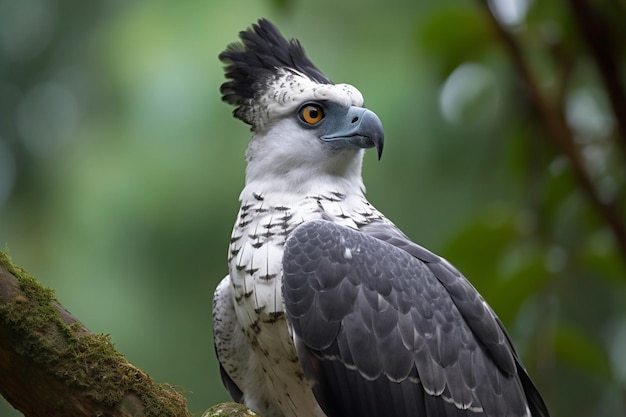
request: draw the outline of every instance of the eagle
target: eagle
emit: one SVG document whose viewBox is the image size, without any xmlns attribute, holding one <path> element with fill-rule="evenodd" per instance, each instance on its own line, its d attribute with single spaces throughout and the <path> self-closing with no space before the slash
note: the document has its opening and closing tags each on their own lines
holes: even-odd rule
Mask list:
<svg viewBox="0 0 626 417">
<path fill-rule="evenodd" d="M 384 141 L 383 125 L 376 114 L 363 106 L 363 95 L 349 84 L 334 84 L 307 57 L 299 41 L 285 39 L 273 24 L 263 18 L 239 34 L 241 42 L 231 44 L 218 57 L 225 65 L 226 82 L 221 85 L 222 100 L 235 107 L 233 115 L 251 127 L 252 137 L 247 148 L 245 183 L 228 250 L 228 274 L 217 286 L 213 301 L 213 338 L 222 380 L 233 399 L 265 417 L 400 417 L 453 416 L 544 417 L 549 415 L 541 396 L 528 375 L 499 318 L 472 285 L 451 263 L 410 240 L 398 227 L 367 201 L 361 173 L 364 150 L 375 147 L 380 160 Z"/>
</svg>

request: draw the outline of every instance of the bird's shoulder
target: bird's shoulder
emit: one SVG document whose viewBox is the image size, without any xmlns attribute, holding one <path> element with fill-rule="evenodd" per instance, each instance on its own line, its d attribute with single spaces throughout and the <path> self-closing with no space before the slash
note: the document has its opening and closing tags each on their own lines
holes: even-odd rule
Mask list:
<svg viewBox="0 0 626 417">
<path fill-rule="evenodd" d="M 320 284 L 332 286 L 347 282 L 341 285 L 363 286 L 377 293 L 396 290 L 400 296 L 392 299 L 395 309 L 418 309 L 431 308 L 433 311 L 422 311 L 422 322 L 432 313 L 453 309 L 473 333 L 478 342 L 484 345 L 496 364 L 507 374 L 514 374 L 516 370 L 513 349 L 496 315 L 472 284 L 448 261 L 412 241 L 391 222 L 373 222 L 355 230 L 323 220 L 317 220 L 304 223 L 296 228 L 286 242 L 283 263 L 289 277 L 292 270 L 300 270 L 299 280 L 311 279 L 311 274 L 303 274 L 300 268 L 313 273 Z M 312 287 L 312 291 L 321 291 L 321 288 Z"/>
<path fill-rule="evenodd" d="M 317 381 L 316 396 L 329 415 L 385 415 L 383 407 L 396 403 L 393 399 L 371 402 L 357 391 L 340 393 L 348 403 L 356 399 L 365 405 L 354 414 L 344 409 L 332 412 L 337 396 L 331 375 L 336 375 L 354 389 L 390 390 L 390 395 L 402 397 L 404 410 L 429 410 L 444 415 L 454 415 L 459 410 L 488 415 L 529 415 L 523 389 L 535 390 L 532 386 L 519 380 L 518 374 L 524 371 L 500 321 L 478 292 L 461 273 L 443 258 L 416 244 L 389 222 L 373 222 L 356 230 L 324 220 L 307 221 L 296 227 L 286 242 L 283 257 L 283 292 L 286 311 L 301 362 L 308 376 Z M 406 393 L 413 390 L 424 394 L 409 399 Z"/>
</svg>

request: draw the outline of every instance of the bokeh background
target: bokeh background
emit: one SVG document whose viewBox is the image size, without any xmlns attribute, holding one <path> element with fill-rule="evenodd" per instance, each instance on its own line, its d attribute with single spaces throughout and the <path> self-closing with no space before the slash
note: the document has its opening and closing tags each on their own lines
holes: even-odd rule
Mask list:
<svg viewBox="0 0 626 417">
<path fill-rule="evenodd" d="M 244 179 L 244 151 L 251 132 L 231 115 L 231 108 L 220 101 L 219 87 L 224 78 L 217 54 L 260 16 L 272 19 L 287 37 L 299 37 L 313 61 L 334 81 L 355 84 L 386 127 L 386 148 L 381 162 L 369 151 L 363 172 L 370 200 L 417 242 L 448 258 L 476 285 L 503 320 L 554 416 L 613 416 L 626 414 L 626 266 L 624 185 L 626 176 L 623 96 L 626 17 L 625 3 L 582 0 L 437 0 L 318 0 L 142 1 L 0 0 L 0 246 L 19 264 L 56 292 L 62 303 L 92 331 L 109 334 L 119 351 L 157 380 L 184 389 L 192 413 L 228 399 L 219 378 L 211 340 L 211 297 L 216 285 L 226 272 L 227 245 Z M 0 403 L 0 416 L 19 416 L 7 403 Z M 581 20 L 576 13 L 592 5 Z"/>
</svg>

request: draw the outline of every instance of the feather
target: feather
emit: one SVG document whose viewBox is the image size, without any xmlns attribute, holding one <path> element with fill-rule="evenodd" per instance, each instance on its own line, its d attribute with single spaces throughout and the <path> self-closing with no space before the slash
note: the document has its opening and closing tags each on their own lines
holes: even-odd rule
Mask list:
<svg viewBox="0 0 626 417">
<path fill-rule="evenodd" d="M 219 59 L 226 64 L 225 74 L 228 81 L 221 85 L 222 100 L 230 104 L 237 106 L 234 112 L 236 117 L 249 124 L 253 124 L 253 120 L 249 116 L 248 108 L 253 105 L 254 101 L 265 93 L 270 83 L 279 76 L 279 69 L 291 70 L 303 74 L 313 81 L 322 84 L 332 84 L 330 80 L 308 59 L 303 48 L 298 40 L 286 40 L 274 25 L 265 19 L 261 19 L 249 29 L 239 33 L 241 42 L 231 44 L 219 55 Z"/>
<path fill-rule="evenodd" d="M 468 281 L 446 261 L 418 246 L 390 227 L 365 227 L 359 232 L 321 219 L 304 223 L 296 228 L 286 242 L 283 260 L 284 300 L 287 317 L 301 346 L 298 351 L 301 358 L 316 357 L 316 373 L 307 376 L 317 381 L 314 391 L 316 398 L 328 416 L 401 417 L 413 415 L 436 416 L 496 416 L 531 417 L 548 416 L 545 406 L 524 370 L 499 320 Z M 292 268 L 292 260 L 309 253 L 321 254 L 320 269 Z M 301 314 L 299 302 L 310 297 L 310 293 L 316 294 L 316 307 Z M 346 265 L 345 249 L 350 249 L 352 254 Z M 291 281 L 298 282 L 298 290 L 292 290 Z M 302 284 L 303 275 L 308 284 Z M 372 229 L 376 237 L 369 234 Z"/>
</svg>

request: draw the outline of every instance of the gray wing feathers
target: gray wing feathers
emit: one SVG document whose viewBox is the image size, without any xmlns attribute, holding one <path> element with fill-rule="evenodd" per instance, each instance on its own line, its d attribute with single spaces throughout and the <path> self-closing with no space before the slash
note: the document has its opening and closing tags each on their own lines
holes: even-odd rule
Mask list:
<svg viewBox="0 0 626 417">
<path fill-rule="evenodd" d="M 505 372 L 511 375 L 517 374 L 521 382 L 532 416 L 539 417 L 548 416 L 549 412 L 541 396 L 523 367 L 521 361 L 508 337 L 507 333 L 499 319 L 472 285 L 464 278 L 460 272 L 444 259 L 439 257 L 426 249 L 416 244 L 393 225 L 381 223 L 373 223 L 361 229 L 363 233 L 389 243 L 409 253 L 426 264 L 450 294 L 457 307 L 473 332 L 488 351 L 497 366 Z M 467 365 L 471 362 L 462 361 L 461 365 Z"/>
<path fill-rule="evenodd" d="M 464 278 L 460 272 L 444 259 L 437 256 L 411 241 L 397 229 L 387 224 L 374 224 L 363 228 L 364 232 L 404 250 L 423 262 L 445 288 L 456 306 L 472 331 L 480 336 L 480 340 L 489 351 L 498 366 L 505 372 L 511 375 L 516 373 L 516 368 L 512 346 L 508 341 L 505 333 L 495 314 L 468 280 Z"/>
<path fill-rule="evenodd" d="M 475 416 L 530 416 L 513 351 L 497 319 L 470 284 L 447 262 L 411 242 L 399 232 L 391 233 L 383 229 L 359 232 L 324 221 L 307 222 L 295 229 L 286 243 L 283 259 L 283 293 L 288 320 L 293 329 L 297 350 L 307 376 L 315 380 L 314 392 L 321 406 L 329 416 Z"/>
</svg>

